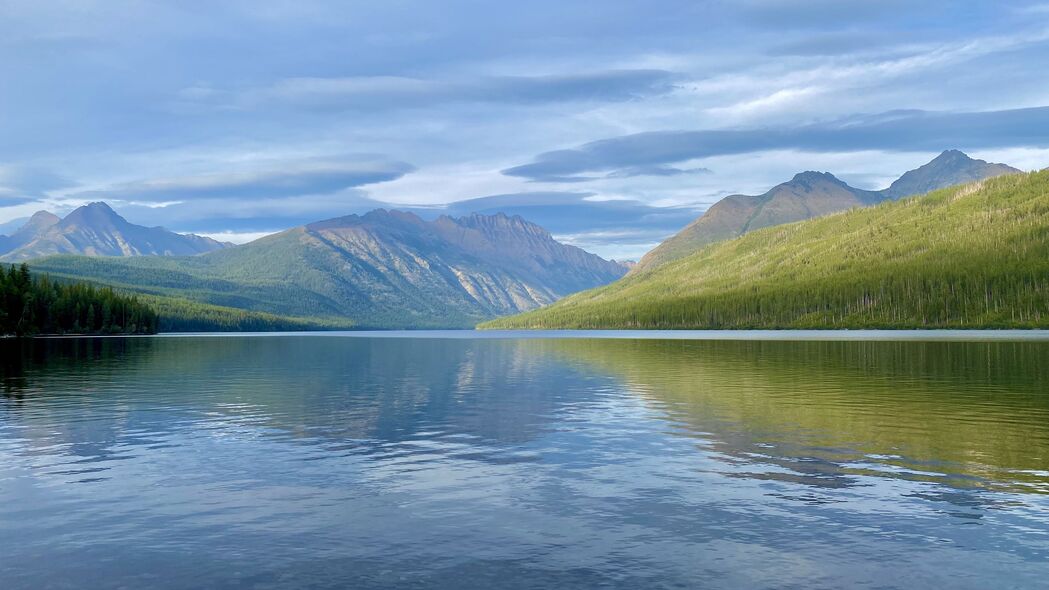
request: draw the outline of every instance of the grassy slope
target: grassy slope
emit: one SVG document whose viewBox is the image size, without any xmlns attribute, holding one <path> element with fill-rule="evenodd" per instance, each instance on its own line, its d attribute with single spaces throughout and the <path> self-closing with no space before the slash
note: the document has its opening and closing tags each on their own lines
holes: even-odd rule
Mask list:
<svg viewBox="0 0 1049 590">
<path fill-rule="evenodd" d="M 482 328 L 646 328 L 650 329 L 725 328 L 904 328 L 1049 327 L 1049 171 L 990 179 L 981 183 L 942 190 L 923 196 L 754 232 L 739 238 L 706 246 L 687 258 L 631 276 L 604 287 L 576 294 L 542 309 L 481 324 Z"/>
</svg>

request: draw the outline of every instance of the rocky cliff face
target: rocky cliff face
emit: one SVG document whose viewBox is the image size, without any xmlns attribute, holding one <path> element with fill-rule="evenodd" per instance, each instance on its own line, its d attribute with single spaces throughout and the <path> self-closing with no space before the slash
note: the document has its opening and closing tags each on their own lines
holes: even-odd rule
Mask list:
<svg viewBox="0 0 1049 590">
<path fill-rule="evenodd" d="M 472 308 L 496 315 L 531 309 L 554 301 L 567 294 L 611 282 L 626 273 L 623 267 L 575 247 L 559 243 L 544 229 L 521 218 L 502 215 L 472 215 L 460 218 L 442 217 L 429 223 L 410 213 L 378 210 L 365 215 L 345 217 L 306 226 L 299 239 L 309 247 L 314 258 L 326 259 L 356 275 L 355 288 L 380 304 L 385 298 L 421 301 L 433 298 L 468 314 Z M 331 276 L 340 276 L 335 267 Z"/>
<path fill-rule="evenodd" d="M 17 232 L 6 241 L 6 249 L 0 249 L 0 261 L 21 261 L 56 254 L 79 254 L 95 256 L 193 255 L 221 249 L 229 245 L 202 236 L 177 234 L 160 228 L 149 228 L 129 223 L 104 203 L 98 202 L 77 208 L 63 219 L 45 211 L 38 212 Z"/>
</svg>

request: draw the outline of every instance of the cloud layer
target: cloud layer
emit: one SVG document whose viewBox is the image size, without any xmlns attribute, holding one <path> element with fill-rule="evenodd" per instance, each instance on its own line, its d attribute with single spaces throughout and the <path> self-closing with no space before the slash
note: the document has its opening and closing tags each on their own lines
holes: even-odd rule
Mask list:
<svg viewBox="0 0 1049 590">
<path fill-rule="evenodd" d="M 397 179 L 414 170 L 413 166 L 407 163 L 381 158 L 362 158 L 348 157 L 342 160 L 322 161 L 305 161 L 252 163 L 253 170 L 145 180 L 117 184 L 102 190 L 73 193 L 72 197 L 86 199 L 105 198 L 126 201 L 166 202 L 205 199 L 269 199 L 310 195 L 325 195 L 353 188 Z"/>
<path fill-rule="evenodd" d="M 562 181 L 590 173 L 622 174 L 641 169 L 664 170 L 664 166 L 689 160 L 773 150 L 795 150 L 815 152 L 835 152 L 868 150 L 935 151 L 947 148 L 958 148 L 966 150 L 1009 147 L 1049 147 L 1049 106 L 1014 110 L 965 113 L 942 113 L 918 111 L 898 111 L 869 116 L 856 116 L 831 122 L 792 127 L 683 131 L 664 131 L 648 132 L 590 142 L 577 149 L 551 151 L 539 155 L 533 162 L 504 170 L 504 174 L 536 181 Z"/>
</svg>

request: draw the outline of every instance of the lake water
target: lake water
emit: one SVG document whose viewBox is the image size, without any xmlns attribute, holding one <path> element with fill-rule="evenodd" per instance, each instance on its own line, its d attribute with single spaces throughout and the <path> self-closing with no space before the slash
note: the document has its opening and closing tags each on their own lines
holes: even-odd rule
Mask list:
<svg viewBox="0 0 1049 590">
<path fill-rule="evenodd" d="M 601 340 L 458 334 L 311 335 L 126 338 L 0 342 L 0 588 L 783 588 L 1045 588 L 1049 577 L 1049 344 L 1044 333 L 992 335 L 995 341 L 966 342 L 967 335 L 849 335 L 798 341 L 783 332 L 748 340 L 637 339 L 628 334 Z"/>
</svg>

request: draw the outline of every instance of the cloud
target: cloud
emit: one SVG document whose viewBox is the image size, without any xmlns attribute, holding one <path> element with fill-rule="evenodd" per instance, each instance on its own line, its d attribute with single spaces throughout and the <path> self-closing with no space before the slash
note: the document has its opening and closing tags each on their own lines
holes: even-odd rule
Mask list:
<svg viewBox="0 0 1049 590">
<path fill-rule="evenodd" d="M 203 234 L 237 234 L 279 231 L 312 222 L 355 213 L 361 213 L 390 205 L 370 199 L 364 192 L 357 189 L 348 189 L 337 193 L 290 197 L 264 198 L 225 197 L 166 203 L 157 206 L 151 203 L 135 202 L 117 204 L 113 206 L 132 223 L 150 226 L 160 225 L 172 229 Z"/>
<path fill-rule="evenodd" d="M 956 113 L 917 111 L 895 111 L 866 116 L 855 116 L 830 122 L 791 127 L 648 132 L 595 141 L 574 149 L 552 151 L 538 155 L 533 162 L 503 170 L 504 174 L 536 181 L 559 181 L 595 173 L 617 173 L 639 167 L 660 166 L 707 157 L 786 149 L 816 152 L 854 151 L 863 150 L 936 151 L 948 148 L 975 149 L 1049 146 L 1049 106 L 1012 110 Z"/>
<path fill-rule="evenodd" d="M 510 215 L 519 215 L 543 227 L 555 235 L 576 236 L 578 244 L 583 242 L 597 250 L 605 250 L 601 246 L 657 242 L 675 233 L 698 216 L 702 211 L 691 206 L 660 207 L 629 199 L 597 200 L 592 192 L 529 192 L 495 195 L 451 203 L 444 207 L 416 211 L 425 217 L 437 214 L 466 215 L 472 213 L 492 214 L 500 212 Z M 625 236 L 633 236 L 625 241 Z"/>
<path fill-rule="evenodd" d="M 454 80 L 393 76 L 327 77 L 300 77 L 283 79 L 267 87 L 235 92 L 201 85 L 184 88 L 178 94 L 179 103 L 209 103 L 228 108 L 250 108 L 280 105 L 319 110 L 383 110 L 394 108 L 432 107 L 436 105 L 456 102 L 471 103 L 534 104 L 571 101 L 618 102 L 667 93 L 674 89 L 675 75 L 668 71 L 649 69 L 631 69 L 539 76 L 480 76 L 468 79 Z"/>
<path fill-rule="evenodd" d="M 72 181 L 47 169 L 34 166 L 10 166 L 0 166 L 0 206 L 7 206 L 35 201 L 45 197 L 49 191 L 70 187 L 76 185 Z"/>
<path fill-rule="evenodd" d="M 869 52 L 873 50 L 882 48 L 889 44 L 890 38 L 873 34 L 850 32 L 838 32 L 817 35 L 809 34 L 799 39 L 771 47 L 767 52 L 771 56 L 837 56 Z"/>
<path fill-rule="evenodd" d="M 905 0 L 880 0 L 873 2 L 866 0 L 743 0 L 739 4 L 744 20 L 757 25 L 779 28 L 813 29 L 860 24 L 866 24 L 873 20 L 889 17 L 898 17 L 902 14 L 912 16 L 912 12 L 924 12 L 943 2 L 935 0 L 926 0 L 928 7 L 917 6 Z"/>
<path fill-rule="evenodd" d="M 161 202 L 230 198 L 266 199 L 335 193 L 351 188 L 397 179 L 415 170 L 410 164 L 381 157 L 353 157 L 341 160 L 313 160 L 290 162 L 273 162 L 258 164 L 251 170 L 192 176 L 145 180 L 115 185 L 105 189 L 72 194 L 71 198 L 104 198 L 124 201 Z"/>
</svg>

